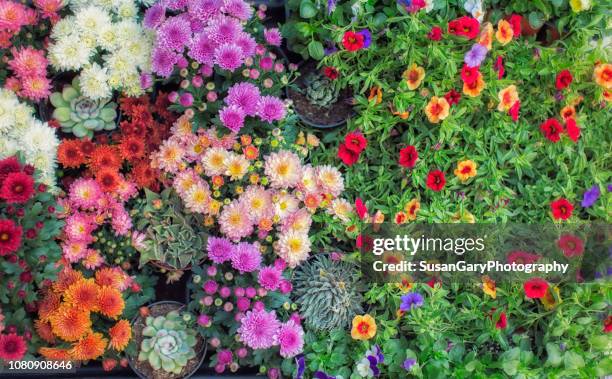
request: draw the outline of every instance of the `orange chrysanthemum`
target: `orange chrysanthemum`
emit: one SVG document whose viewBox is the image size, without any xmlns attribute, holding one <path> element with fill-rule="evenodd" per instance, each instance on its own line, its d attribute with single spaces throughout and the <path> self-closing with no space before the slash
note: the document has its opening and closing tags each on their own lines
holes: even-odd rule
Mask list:
<svg viewBox="0 0 612 379">
<path fill-rule="evenodd" d="M 95 148 L 90 157 L 90 165 L 91 169 L 95 172 L 104 169 L 109 169 L 118 170 L 122 163 L 118 150 L 116 147 L 108 145 L 100 145 Z"/>
<path fill-rule="evenodd" d="M 77 307 L 85 311 L 97 311 L 97 299 L 99 291 L 99 286 L 95 283 L 93 279 L 81 279 L 70 286 L 64 293 L 64 301 L 70 305 Z"/>
<path fill-rule="evenodd" d="M 109 286 L 118 289 L 122 287 L 124 280 L 124 278 L 119 271 L 113 269 L 108 267 L 98 269 L 95 274 L 95 279 L 96 283 L 100 286 Z"/>
<path fill-rule="evenodd" d="M 76 168 L 85 163 L 85 156 L 81 149 L 81 141 L 77 139 L 64 139 L 61 143 L 58 148 L 57 154 L 59 163 L 65 167 L 70 168 Z"/>
<path fill-rule="evenodd" d="M 495 35 L 498 42 L 505 45 L 512 41 L 514 34 L 511 24 L 507 21 L 502 19 L 498 23 L 498 29 Z"/>
<path fill-rule="evenodd" d="M 34 326 L 37 333 L 43 340 L 49 343 L 54 343 L 55 341 L 55 337 L 52 331 L 51 326 L 48 322 L 39 319 L 35 321 Z"/>
<path fill-rule="evenodd" d="M 407 85 L 410 90 L 414 90 L 419 87 L 421 83 L 425 76 L 425 71 L 423 67 L 417 66 L 414 62 L 402 75 L 406 81 Z"/>
<path fill-rule="evenodd" d="M 86 337 L 75 343 L 70 351 L 70 355 L 73 359 L 83 361 L 96 359 L 102 355 L 105 351 L 108 341 L 101 333 L 89 333 Z"/>
<path fill-rule="evenodd" d="M 157 172 L 151 167 L 148 160 L 141 160 L 133 166 L 131 173 L 131 178 L 136 182 L 137 186 L 141 188 L 145 187 L 149 188 L 153 186 L 156 181 Z"/>
<path fill-rule="evenodd" d="M 72 268 L 67 267 L 60 271 L 58 275 L 58 279 L 53 283 L 53 290 L 57 293 L 62 293 L 71 285 L 77 281 L 82 279 L 83 277 L 81 272 L 72 269 Z"/>
<path fill-rule="evenodd" d="M 612 64 L 606 63 L 597 65 L 594 71 L 594 78 L 596 83 L 605 89 L 612 90 Z"/>
<path fill-rule="evenodd" d="M 41 298 L 38 304 L 38 312 L 39 318 L 43 321 L 49 321 L 50 317 L 58 308 L 60 306 L 61 296 L 59 293 L 47 290 L 45 294 Z"/>
<path fill-rule="evenodd" d="M 66 361 L 71 359 L 70 353 L 69 353 L 68 349 L 55 348 L 45 347 L 41 347 L 38 351 L 40 355 L 42 355 L 46 360 L 61 361 Z"/>
<path fill-rule="evenodd" d="M 570 105 L 563 107 L 560 112 L 560 115 L 563 120 L 567 120 L 571 118 L 575 118 L 576 114 L 576 111 L 574 106 Z"/>
<path fill-rule="evenodd" d="M 108 286 L 102 286 L 99 292 L 98 299 L 98 308 L 100 313 L 110 318 L 116 319 L 122 314 L 125 304 L 120 291 L 112 287 Z"/>
<path fill-rule="evenodd" d="M 497 109 L 502 112 L 507 112 L 518 100 L 519 102 L 519 97 L 517 89 L 515 85 L 511 85 L 501 90 L 498 94 L 499 103 Z"/>
<path fill-rule="evenodd" d="M 437 123 L 445 119 L 449 115 L 449 111 L 450 107 L 446 99 L 442 97 L 433 96 L 425 108 L 425 112 L 428 118 L 431 123 Z"/>
<path fill-rule="evenodd" d="M 131 161 L 142 158 L 145 154 L 145 146 L 144 141 L 140 138 L 136 136 L 125 136 L 122 140 L 119 146 L 119 151 L 122 158 Z"/>
<path fill-rule="evenodd" d="M 90 313 L 81 309 L 77 306 L 74 307 L 64 303 L 59 308 L 50 318 L 51 327 L 54 334 L 64 340 L 69 342 L 78 340 L 90 331 L 91 325 Z"/>
<path fill-rule="evenodd" d="M 120 184 L 122 179 L 119 173 L 114 169 L 103 169 L 96 172 L 96 180 L 104 192 L 109 193 L 114 192 L 118 188 Z"/>
<path fill-rule="evenodd" d="M 109 346 L 118 351 L 123 351 L 129 342 L 132 336 L 132 330 L 130 324 L 127 320 L 119 320 L 114 326 L 109 329 L 109 333 L 110 339 Z"/>
<path fill-rule="evenodd" d="M 465 83 L 464 81 L 463 89 L 463 93 L 471 97 L 477 97 L 482 91 L 485 87 L 486 85 L 484 81 L 481 73 L 478 73 L 476 80 L 475 80 L 471 83 Z"/>
</svg>

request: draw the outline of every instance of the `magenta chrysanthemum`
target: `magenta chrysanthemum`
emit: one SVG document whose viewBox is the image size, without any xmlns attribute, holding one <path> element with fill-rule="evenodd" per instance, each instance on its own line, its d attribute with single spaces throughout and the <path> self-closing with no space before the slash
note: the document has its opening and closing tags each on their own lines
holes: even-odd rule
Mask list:
<svg viewBox="0 0 612 379">
<path fill-rule="evenodd" d="M 77 179 L 71 186 L 69 192 L 69 198 L 72 203 L 78 207 L 85 209 L 91 208 L 97 206 L 99 200 L 102 195 L 102 193 L 98 183 L 92 179 Z"/>
<path fill-rule="evenodd" d="M 218 14 L 223 4 L 223 0 L 188 0 L 188 11 L 190 15 L 199 20 L 206 22 Z"/>
<path fill-rule="evenodd" d="M 285 116 L 285 106 L 283 102 L 279 98 L 272 96 L 262 96 L 257 105 L 258 110 L 257 114 L 261 119 L 270 123 L 277 120 L 282 120 Z"/>
<path fill-rule="evenodd" d="M 191 35 L 191 25 L 187 18 L 182 16 L 176 16 L 167 19 L 159 28 L 157 32 L 157 45 L 162 48 L 178 51 L 182 51 L 184 46 L 190 41 Z"/>
<path fill-rule="evenodd" d="M 222 10 L 232 16 L 237 18 L 241 20 L 246 20 L 250 19 L 253 13 L 253 9 L 249 4 L 242 0 L 226 0 Z"/>
<path fill-rule="evenodd" d="M 187 6 L 188 0 L 166 0 L 163 2 L 168 9 L 175 10 L 179 10 L 183 9 Z"/>
<path fill-rule="evenodd" d="M 50 80 L 43 76 L 29 76 L 22 79 L 21 83 L 22 87 L 20 91 L 19 90 L 19 95 L 28 99 L 36 101 L 46 98 L 50 95 L 51 84 Z"/>
<path fill-rule="evenodd" d="M 146 10 L 143 20 L 143 25 L 147 28 L 154 29 L 161 25 L 165 18 L 165 8 L 159 3 L 154 5 L 150 8 Z"/>
<path fill-rule="evenodd" d="M 248 116 L 255 116 L 257 113 L 258 105 L 260 97 L 260 92 L 258 87 L 251 83 L 247 82 L 243 82 L 234 85 L 229 88 L 227 97 L 225 98 L 225 102 L 230 105 L 234 105 L 240 107 Z"/>
<path fill-rule="evenodd" d="M 278 344 L 278 334 L 280 326 L 280 323 L 277 319 L 274 311 L 268 312 L 264 310 L 254 310 L 252 311 L 248 311 L 241 321 L 241 325 L 237 331 L 242 342 L 249 347 L 253 349 L 266 349 Z"/>
<path fill-rule="evenodd" d="M 228 239 L 224 238 L 210 236 L 208 239 L 207 245 L 208 257 L 212 262 L 219 264 L 223 263 L 226 261 L 230 260 L 233 252 L 233 247 L 231 243 Z"/>
<path fill-rule="evenodd" d="M 229 105 L 222 108 L 219 114 L 220 119 L 224 126 L 234 132 L 238 132 L 244 125 L 245 113 L 241 108 L 235 105 Z"/>
<path fill-rule="evenodd" d="M 267 266 L 260 269 L 258 276 L 258 281 L 261 286 L 266 289 L 272 291 L 276 290 L 279 286 L 282 278 L 282 271 L 273 266 Z"/>
<path fill-rule="evenodd" d="M 172 51 L 166 49 L 162 47 L 157 47 L 153 50 L 152 57 L 152 70 L 159 75 L 163 77 L 169 77 L 172 73 L 175 65 L 178 61 L 179 55 Z"/>
<path fill-rule="evenodd" d="M 265 29 L 264 32 L 264 37 L 267 43 L 274 46 L 280 46 L 282 42 L 282 35 L 279 29 L 277 28 L 272 28 L 270 29 Z"/>
<path fill-rule="evenodd" d="M 111 225 L 116 235 L 125 236 L 127 235 L 132 227 L 132 220 L 128 213 L 123 206 L 117 206 L 112 211 Z"/>
<path fill-rule="evenodd" d="M 227 45 L 222 45 L 216 48 L 215 53 L 215 63 L 223 69 L 233 72 L 242 65 L 243 61 L 242 49 L 238 46 L 234 44 L 225 44 Z"/>
<path fill-rule="evenodd" d="M 278 342 L 280 346 L 280 355 L 284 358 L 292 358 L 303 351 L 304 340 L 303 339 L 304 332 L 301 326 L 296 324 L 293 320 L 289 320 L 289 321 L 281 325 L 278 334 Z"/>
<path fill-rule="evenodd" d="M 242 49 L 243 57 L 249 57 L 254 55 L 256 51 L 257 45 L 256 41 L 250 34 L 243 32 L 239 33 L 234 42 L 238 46 Z"/>
<path fill-rule="evenodd" d="M 217 44 L 212 41 L 208 36 L 207 33 L 199 33 L 193 37 L 189 44 L 189 50 L 188 55 L 199 63 L 212 66 L 214 65 L 215 51 Z"/>
<path fill-rule="evenodd" d="M 233 43 L 238 35 L 242 32 L 242 27 L 240 23 L 237 19 L 230 17 L 220 16 L 211 21 L 209 26 L 206 30 L 212 40 L 219 44 L 226 44 Z"/>
<path fill-rule="evenodd" d="M 242 242 L 233 246 L 232 256 L 231 257 L 232 267 L 241 273 L 257 271 L 260 267 L 261 261 L 261 254 L 259 250 L 256 245 L 246 242 Z"/>
</svg>

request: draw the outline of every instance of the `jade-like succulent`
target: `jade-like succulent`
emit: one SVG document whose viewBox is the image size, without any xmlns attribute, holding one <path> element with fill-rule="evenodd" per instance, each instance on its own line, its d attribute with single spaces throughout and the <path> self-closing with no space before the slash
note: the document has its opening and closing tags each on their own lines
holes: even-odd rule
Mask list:
<svg viewBox="0 0 612 379">
<path fill-rule="evenodd" d="M 336 83 L 338 82 L 330 79 L 321 73 L 310 72 L 304 79 L 304 83 L 306 88 L 306 97 L 310 103 L 327 109 L 337 102 L 340 88 Z"/>
<path fill-rule="evenodd" d="M 71 85 L 65 86 L 61 92 L 55 92 L 50 96 L 50 100 L 55 109 L 52 115 L 60 124 L 63 132 L 72 133 L 79 138 L 84 137 L 93 137 L 94 131 L 107 130 L 113 130 L 116 126 L 115 120 L 117 117 L 117 104 L 108 98 L 95 100 L 90 99 L 82 95 L 78 77 L 73 80 Z"/>
<path fill-rule="evenodd" d="M 139 361 L 148 361 L 151 366 L 154 370 L 162 370 L 169 373 L 180 374 L 188 361 L 196 356 L 194 348 L 197 342 L 195 330 L 188 327 L 181 316 L 178 311 L 172 311 L 163 316 L 151 317 L 147 317 L 145 321 L 146 326 L 142 331 L 143 339 L 141 343 L 138 358 Z"/>
<path fill-rule="evenodd" d="M 363 314 L 362 303 L 362 294 L 364 289 L 360 282 L 356 266 L 347 262 L 331 260 L 328 255 L 317 255 L 302 265 L 295 271 L 293 280 L 294 288 L 293 294 L 295 301 L 300 307 L 300 312 L 309 327 L 318 331 L 329 331 L 336 328 L 345 328 L 356 314 Z"/>
</svg>

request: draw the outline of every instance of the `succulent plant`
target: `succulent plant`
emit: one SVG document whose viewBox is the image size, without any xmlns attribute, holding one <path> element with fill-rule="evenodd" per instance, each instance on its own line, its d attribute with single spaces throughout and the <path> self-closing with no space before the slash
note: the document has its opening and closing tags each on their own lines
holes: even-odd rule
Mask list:
<svg viewBox="0 0 612 379">
<path fill-rule="evenodd" d="M 194 348 L 197 342 L 195 329 L 188 327 L 177 310 L 167 313 L 165 316 L 147 317 L 145 321 L 145 326 L 142 332 L 143 337 L 149 337 L 142 340 L 138 357 L 138 361 L 148 361 L 151 366 L 154 370 L 162 370 L 169 373 L 180 374 L 188 361 L 196 356 Z"/>
<path fill-rule="evenodd" d="M 309 102 L 314 105 L 325 108 L 329 108 L 338 101 L 338 97 L 340 89 L 336 81 L 332 80 L 321 73 L 311 72 L 305 76 L 304 81 L 306 89 L 306 96 Z"/>
<path fill-rule="evenodd" d="M 362 305 L 362 294 L 365 288 L 360 282 L 356 266 L 350 263 L 341 261 L 333 261 L 327 254 L 320 254 L 313 257 L 295 271 L 293 279 L 294 288 L 293 295 L 295 301 L 300 307 L 300 312 L 309 327 L 319 331 L 327 331 L 337 328 L 347 327 L 352 318 L 357 314 L 363 313 Z"/>
<path fill-rule="evenodd" d="M 180 199 L 171 187 L 158 194 L 145 188 L 145 199 L 141 199 L 137 208 L 139 213 L 136 218 L 136 228 L 145 233 L 144 248 L 139 249 L 141 266 L 151 261 L 156 261 L 176 271 L 180 271 L 192 264 L 196 264 L 204 255 L 204 247 L 208 237 L 202 229 L 203 221 L 199 214 L 189 213 L 185 210 Z M 180 276 L 180 272 L 178 276 L 169 276 L 169 281 L 172 277 L 177 280 Z"/>
<path fill-rule="evenodd" d="M 61 92 L 54 92 L 50 97 L 51 104 L 55 107 L 52 117 L 56 119 L 60 124 L 63 132 L 72 133 L 78 137 L 93 137 L 94 131 L 107 130 L 113 130 L 116 126 L 115 120 L 117 116 L 117 104 L 113 102 L 109 98 L 93 100 L 82 95 L 79 81 L 77 76 L 70 85 L 65 86 Z"/>
</svg>

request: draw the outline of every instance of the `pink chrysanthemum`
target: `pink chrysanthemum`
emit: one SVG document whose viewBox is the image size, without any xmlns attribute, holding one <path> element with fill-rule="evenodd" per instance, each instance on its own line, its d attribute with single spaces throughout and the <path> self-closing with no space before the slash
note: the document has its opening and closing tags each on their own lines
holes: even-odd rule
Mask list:
<svg viewBox="0 0 612 379">
<path fill-rule="evenodd" d="M 29 76 L 23 78 L 21 82 L 21 89 L 19 92 L 19 96 L 35 101 L 47 98 L 50 94 L 51 84 L 50 80 L 43 76 Z"/>
<path fill-rule="evenodd" d="M 183 48 L 190 40 L 191 36 L 191 25 L 186 17 L 178 16 L 173 16 L 175 17 L 168 18 L 159 28 L 157 32 L 157 43 L 159 47 L 181 52 Z"/>
<path fill-rule="evenodd" d="M 76 180 L 71 186 L 69 192 L 69 199 L 74 205 L 83 209 L 88 209 L 97 206 L 99 200 L 102 195 L 102 192 L 97 182 L 93 179 L 86 179 L 82 178 Z"/>
<path fill-rule="evenodd" d="M 227 97 L 225 98 L 225 102 L 230 105 L 234 105 L 240 107 L 248 116 L 255 116 L 257 113 L 257 107 L 260 97 L 260 92 L 257 86 L 248 82 L 244 82 L 233 85 L 229 88 Z"/>
<path fill-rule="evenodd" d="M 299 354 L 303 351 L 304 339 L 303 341 L 304 332 L 301 326 L 297 324 L 292 320 L 291 320 L 281 325 L 278 334 L 278 342 L 280 346 L 280 355 L 284 358 L 291 358 Z"/>
<path fill-rule="evenodd" d="M 281 325 L 277 319 L 274 311 L 268 312 L 264 310 L 255 310 L 251 311 L 248 311 L 241 321 L 239 329 L 237 331 L 242 342 L 249 347 L 253 349 L 266 349 L 278 344 L 278 333 Z"/>
<path fill-rule="evenodd" d="M 253 11 L 252 7 L 249 4 L 242 0 L 225 0 L 222 10 L 232 16 L 244 21 L 248 20 L 252 17 Z"/>
<path fill-rule="evenodd" d="M 188 11 L 190 15 L 196 19 L 206 22 L 210 20 L 214 17 L 218 15 L 223 4 L 223 0 L 188 0 Z"/>
<path fill-rule="evenodd" d="M 77 213 L 71 214 L 66 220 L 64 231 L 69 240 L 77 242 L 90 243 L 93 239 L 91 235 L 92 232 L 96 227 L 94 220 L 90 217 L 82 213 L 78 212 Z"/>
<path fill-rule="evenodd" d="M 245 116 L 245 112 L 239 107 L 235 105 L 228 105 L 221 109 L 219 115 L 220 119 L 224 126 L 234 132 L 238 132 L 244 125 Z"/>
<path fill-rule="evenodd" d="M 132 220 L 129 214 L 122 205 L 116 207 L 112 210 L 112 214 L 111 225 L 116 235 L 125 236 L 127 235 L 132 227 Z"/>
<path fill-rule="evenodd" d="M 272 218 L 274 211 L 272 200 L 272 194 L 263 187 L 261 186 L 248 186 L 240 198 L 241 203 L 249 210 L 248 215 L 253 224 L 258 224 L 261 219 L 268 218 Z"/>
<path fill-rule="evenodd" d="M 237 241 L 251 234 L 253 230 L 253 226 L 248 216 L 248 211 L 245 210 L 242 204 L 234 200 L 233 202 L 225 206 L 224 206 L 219 218 L 220 230 L 223 234 L 232 240 Z"/>
<path fill-rule="evenodd" d="M 296 186 L 300 181 L 302 170 L 301 162 L 299 156 L 293 152 L 285 150 L 281 150 L 281 151 L 269 154 L 265 159 L 265 165 L 264 169 L 272 187 L 285 189 Z"/>
<path fill-rule="evenodd" d="M 243 31 L 242 26 L 236 18 L 224 16 L 219 16 L 211 21 L 209 27 L 205 31 L 210 37 L 214 41 L 218 44 L 228 44 L 233 43 L 238 35 Z"/>
<path fill-rule="evenodd" d="M 84 242 L 68 241 L 62 245 L 63 255 L 65 259 L 72 263 L 76 263 L 84 257 L 87 252 L 87 246 Z"/>
<path fill-rule="evenodd" d="M 249 34 L 244 32 L 239 33 L 234 42 L 238 46 L 241 48 L 244 58 L 253 56 L 256 52 L 257 44 L 256 40 Z"/>
<path fill-rule="evenodd" d="M 208 34 L 203 32 L 198 34 L 194 36 L 189 44 L 189 49 L 188 53 L 189 57 L 202 64 L 210 65 L 214 65 L 215 51 L 217 44 L 209 38 Z"/>
<path fill-rule="evenodd" d="M 272 291 L 276 290 L 279 286 L 282 278 L 282 271 L 273 266 L 267 266 L 260 269 L 258 276 L 258 283 L 264 288 L 268 290 Z"/>
<path fill-rule="evenodd" d="M 9 60 L 8 65 L 18 77 L 22 78 L 32 76 L 46 76 L 46 70 L 48 62 L 44 55 L 44 51 L 35 49 L 31 47 L 22 47 L 17 49 L 15 48 L 11 49 L 13 59 Z"/>
<path fill-rule="evenodd" d="M 91 249 L 87 249 L 87 252 L 86 252 L 84 257 L 81 262 L 83 266 L 90 270 L 94 270 L 101 266 L 104 262 L 104 259 L 97 250 Z"/>
<path fill-rule="evenodd" d="M 232 254 L 233 250 L 233 246 L 229 240 L 225 238 L 211 236 L 208 239 L 207 246 L 208 258 L 213 262 L 219 264 L 223 263 L 231 259 Z"/>
<path fill-rule="evenodd" d="M 175 10 L 181 10 L 185 8 L 188 4 L 189 0 L 166 0 L 163 2 L 168 9 Z"/>
<path fill-rule="evenodd" d="M 285 106 L 281 99 L 273 96 L 262 96 L 257 105 L 258 109 L 257 113 L 261 119 L 270 123 L 277 120 L 282 120 L 285 116 Z"/>
<path fill-rule="evenodd" d="M 115 192 L 120 200 L 124 202 L 128 200 L 138 194 L 138 189 L 136 185 L 133 181 L 127 180 L 122 180 L 117 188 Z"/>
<path fill-rule="evenodd" d="M 276 46 L 280 46 L 282 42 L 282 35 L 279 29 L 277 28 L 273 28 L 269 29 L 265 29 L 264 32 L 264 37 L 266 41 L 269 45 Z"/>
<path fill-rule="evenodd" d="M 234 44 L 226 44 L 220 46 L 216 48 L 215 53 L 215 63 L 223 69 L 233 72 L 243 64 L 243 56 L 242 49 L 238 46 Z"/>
<path fill-rule="evenodd" d="M 257 271 L 260 267 L 262 257 L 260 252 L 257 246 L 253 244 L 246 242 L 242 242 L 233 246 L 231 259 L 232 267 L 241 273 Z"/>
<path fill-rule="evenodd" d="M 147 28 L 154 29 L 160 26 L 165 19 L 165 9 L 159 2 L 148 9 L 146 11 L 144 15 L 143 21 L 143 25 Z"/>
<path fill-rule="evenodd" d="M 169 77 L 172 73 L 174 69 L 174 65 L 178 62 L 179 56 L 178 54 L 163 47 L 157 47 L 153 50 L 152 57 L 152 70 L 159 75 L 163 77 Z"/>
<path fill-rule="evenodd" d="M 26 25 L 28 21 L 27 19 L 26 8 L 21 4 L 17 2 L 13 1 L 0 1 L 0 30 L 5 30 L 11 32 L 17 32 L 22 26 Z"/>
</svg>

